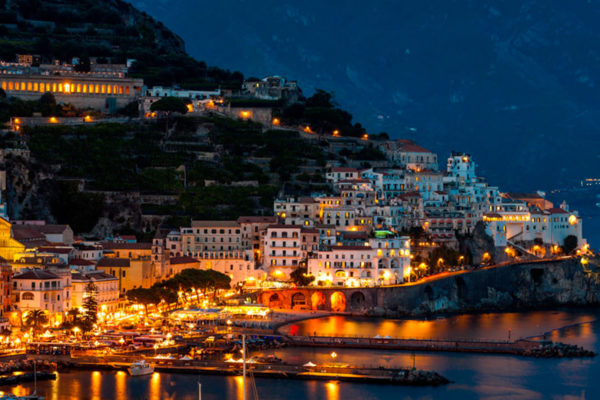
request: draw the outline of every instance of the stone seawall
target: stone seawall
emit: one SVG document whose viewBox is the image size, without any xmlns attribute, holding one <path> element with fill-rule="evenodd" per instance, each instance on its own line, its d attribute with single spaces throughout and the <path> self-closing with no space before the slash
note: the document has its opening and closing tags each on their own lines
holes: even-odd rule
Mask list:
<svg viewBox="0 0 600 400">
<path fill-rule="evenodd" d="M 600 262 L 598 258 L 590 260 L 586 265 L 577 258 L 508 265 L 503 267 L 490 268 L 454 275 L 419 284 L 409 286 L 378 288 L 376 305 L 368 310 L 367 314 L 384 316 L 419 315 L 438 313 L 472 312 L 568 305 L 600 305 Z"/>
<path fill-rule="evenodd" d="M 255 302 L 266 305 L 272 309 L 326 311 L 337 313 L 394 317 L 411 315 L 415 316 L 439 313 L 457 313 L 547 307 L 566 305 L 600 305 L 600 259 L 562 258 L 504 265 L 469 271 L 457 272 L 430 278 L 422 282 L 395 286 L 374 288 L 324 287 L 310 287 L 275 289 L 265 289 L 252 293 Z"/>
</svg>

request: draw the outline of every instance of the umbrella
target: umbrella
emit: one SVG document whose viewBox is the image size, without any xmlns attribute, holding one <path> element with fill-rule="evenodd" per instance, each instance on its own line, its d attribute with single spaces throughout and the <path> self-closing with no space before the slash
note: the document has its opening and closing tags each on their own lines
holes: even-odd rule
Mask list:
<svg viewBox="0 0 600 400">
<path fill-rule="evenodd" d="M 315 364 L 310 361 L 306 363 L 302 366 L 307 367 L 314 367 L 317 365 Z"/>
</svg>

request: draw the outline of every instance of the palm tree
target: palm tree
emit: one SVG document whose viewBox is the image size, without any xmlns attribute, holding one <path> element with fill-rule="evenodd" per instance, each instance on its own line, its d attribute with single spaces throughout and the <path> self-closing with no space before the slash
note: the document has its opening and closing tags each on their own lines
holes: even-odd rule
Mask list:
<svg viewBox="0 0 600 400">
<path fill-rule="evenodd" d="M 26 315 L 23 322 L 26 327 L 33 328 L 34 333 L 38 332 L 42 327 L 48 323 L 48 317 L 45 311 L 37 309 L 29 311 Z"/>
</svg>

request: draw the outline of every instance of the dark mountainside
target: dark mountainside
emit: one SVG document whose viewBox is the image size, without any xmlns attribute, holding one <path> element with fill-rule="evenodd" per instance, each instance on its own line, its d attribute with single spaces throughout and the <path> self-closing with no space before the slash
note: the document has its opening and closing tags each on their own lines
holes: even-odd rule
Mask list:
<svg viewBox="0 0 600 400">
<path fill-rule="evenodd" d="M 600 170 L 599 104 L 597 88 L 600 83 L 600 27 L 600 2 L 592 0 L 469 1 L 385 2 L 366 3 L 355 1 L 340 3 L 309 0 L 298 2 L 225 0 L 220 2 L 183 0 L 139 1 L 134 4 L 162 21 L 185 39 L 191 55 L 223 67 L 243 70 L 247 76 L 277 74 L 298 80 L 308 95 L 316 88 L 335 91 L 335 99 L 372 133 L 387 131 L 394 137 L 409 137 L 439 152 L 442 160 L 453 149 L 471 152 L 480 165 L 479 174 L 508 190 L 550 189 L 575 183 L 579 178 L 597 175 Z"/>
</svg>

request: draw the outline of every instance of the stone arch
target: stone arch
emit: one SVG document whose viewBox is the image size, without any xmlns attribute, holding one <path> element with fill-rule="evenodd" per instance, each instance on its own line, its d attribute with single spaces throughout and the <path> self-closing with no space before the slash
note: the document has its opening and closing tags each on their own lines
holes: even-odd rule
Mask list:
<svg viewBox="0 0 600 400">
<path fill-rule="evenodd" d="M 424 291 L 424 292 L 426 299 L 426 300 L 431 301 L 433 300 L 434 293 L 433 292 L 433 288 L 429 285 L 427 285 Z"/>
<path fill-rule="evenodd" d="M 456 296 L 458 300 L 464 300 L 467 294 L 467 286 L 463 278 L 461 277 L 457 277 L 456 279 L 455 277 L 455 282 Z"/>
<path fill-rule="evenodd" d="M 336 291 L 331 295 L 330 300 L 331 306 L 331 310 L 335 312 L 344 312 L 346 309 L 346 299 L 345 295 L 341 292 L 340 291 Z"/>
<path fill-rule="evenodd" d="M 388 265 L 388 260 L 385 258 L 380 258 L 378 262 L 378 267 L 381 268 L 387 268 L 389 264 Z"/>
<path fill-rule="evenodd" d="M 395 269 L 399 267 L 399 263 L 398 260 L 392 259 L 391 259 L 390 263 L 390 267 L 393 269 Z"/>
<path fill-rule="evenodd" d="M 323 293 L 321 292 L 314 292 L 311 297 L 311 301 L 312 309 L 315 310 L 323 310 L 325 307 L 326 299 Z"/>
<path fill-rule="evenodd" d="M 306 308 L 307 304 L 306 296 L 302 293 L 300 292 L 296 292 L 298 293 L 294 293 L 291 297 L 291 307 L 292 309 L 299 308 Z"/>
<path fill-rule="evenodd" d="M 365 308 L 366 303 L 366 299 L 364 293 L 360 291 L 356 291 L 351 294 L 350 299 L 350 309 L 355 310 L 360 310 Z"/>
<path fill-rule="evenodd" d="M 281 297 L 276 293 L 274 293 L 269 296 L 268 303 L 269 308 L 282 308 L 283 304 L 282 303 Z"/>
</svg>

